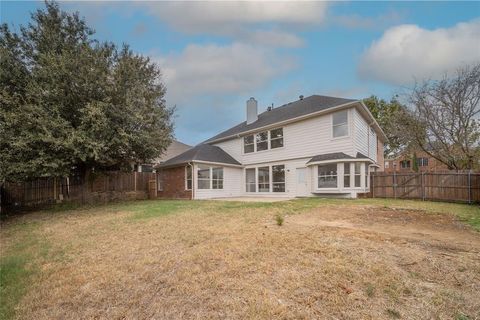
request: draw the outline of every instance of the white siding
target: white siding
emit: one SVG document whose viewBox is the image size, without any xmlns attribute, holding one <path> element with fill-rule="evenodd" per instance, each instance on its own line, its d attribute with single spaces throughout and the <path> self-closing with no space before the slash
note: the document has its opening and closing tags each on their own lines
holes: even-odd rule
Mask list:
<svg viewBox="0 0 480 320">
<path fill-rule="evenodd" d="M 355 109 L 353 113 L 354 113 L 354 134 L 355 154 L 359 152 L 369 157 L 368 138 L 369 132 L 369 128 L 367 123 L 360 113 Z"/>
<path fill-rule="evenodd" d="M 243 138 L 238 138 L 214 144 L 220 147 L 240 162 L 245 165 L 292 159 L 296 159 L 306 157 L 311 157 L 316 155 L 337 152 L 342 152 L 354 156 L 355 152 L 353 141 L 354 130 L 352 130 L 354 115 L 354 107 L 349 110 L 349 136 L 340 138 L 332 139 L 332 125 L 331 114 L 324 115 L 283 126 L 284 142 L 284 147 L 280 148 L 245 154 L 243 152 Z"/>
<path fill-rule="evenodd" d="M 243 177 L 243 168 L 223 167 L 223 189 L 198 189 L 197 174 L 198 165 L 194 165 L 194 171 L 195 175 L 194 179 L 195 183 L 194 198 L 197 199 L 222 198 L 223 197 L 236 197 L 242 195 Z"/>
<path fill-rule="evenodd" d="M 375 130 L 371 129 L 370 128 L 370 132 L 369 139 L 370 139 L 369 146 L 369 157 L 375 161 L 376 163 L 377 161 L 377 136 Z"/>
</svg>

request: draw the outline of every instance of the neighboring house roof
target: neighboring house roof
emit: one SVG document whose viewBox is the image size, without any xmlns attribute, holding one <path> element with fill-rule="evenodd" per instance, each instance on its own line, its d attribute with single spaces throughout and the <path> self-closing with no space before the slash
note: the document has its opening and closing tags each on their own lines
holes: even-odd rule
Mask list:
<svg viewBox="0 0 480 320">
<path fill-rule="evenodd" d="M 334 160 L 341 160 L 345 159 L 360 160 L 360 159 L 371 160 L 370 158 L 360 153 L 357 153 L 355 157 L 346 154 L 342 152 L 335 152 L 337 153 L 332 153 L 317 155 L 313 157 L 306 163 L 318 162 Z"/>
<path fill-rule="evenodd" d="M 172 158 L 159 165 L 159 167 L 166 167 L 173 166 L 190 162 L 199 162 L 220 163 L 234 165 L 241 165 L 240 163 L 219 147 L 206 144 L 200 144 L 175 157 Z"/>
<path fill-rule="evenodd" d="M 155 160 L 156 163 L 162 163 L 174 157 L 175 157 L 192 148 L 192 146 L 188 145 L 176 140 L 173 140 L 172 142 L 163 153 L 160 157 Z"/>
<path fill-rule="evenodd" d="M 358 100 L 333 97 L 316 95 L 312 95 L 303 99 L 295 101 L 262 113 L 258 115 L 258 120 L 252 123 L 247 125 L 246 121 L 239 124 L 205 141 L 204 143 L 208 143 L 256 129 L 266 126 L 304 116 L 313 113 L 340 106 L 349 103 L 357 102 Z"/>
</svg>

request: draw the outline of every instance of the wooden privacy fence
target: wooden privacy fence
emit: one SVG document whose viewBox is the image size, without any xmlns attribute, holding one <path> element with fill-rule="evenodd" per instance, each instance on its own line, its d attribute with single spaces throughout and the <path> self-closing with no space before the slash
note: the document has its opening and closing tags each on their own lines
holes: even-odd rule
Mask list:
<svg viewBox="0 0 480 320">
<path fill-rule="evenodd" d="M 149 181 L 156 179 L 156 173 L 116 172 L 105 172 L 84 178 L 79 177 L 57 178 L 40 178 L 32 181 L 16 182 L 5 182 L 0 189 L 0 196 L 2 212 L 17 209 L 23 209 L 29 207 L 39 207 L 44 205 L 65 202 L 80 204 L 94 203 L 99 202 L 108 202 L 118 200 L 143 199 L 148 197 L 148 190 Z"/>
<path fill-rule="evenodd" d="M 370 192 L 365 196 L 376 198 L 420 199 L 425 200 L 463 202 L 471 203 L 480 202 L 480 173 L 443 173 L 425 172 L 423 173 L 395 173 L 391 174 L 379 173 L 375 173 L 371 175 L 370 186 Z"/>
</svg>

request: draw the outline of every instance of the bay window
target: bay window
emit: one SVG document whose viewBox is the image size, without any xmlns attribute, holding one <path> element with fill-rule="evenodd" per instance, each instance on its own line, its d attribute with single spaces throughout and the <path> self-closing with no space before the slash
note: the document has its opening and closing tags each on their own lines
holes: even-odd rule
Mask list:
<svg viewBox="0 0 480 320">
<path fill-rule="evenodd" d="M 273 166 L 272 167 L 272 191 L 275 192 L 285 192 L 285 166 L 283 165 L 275 165 Z"/>
<path fill-rule="evenodd" d="M 345 188 L 349 188 L 350 186 L 350 163 L 344 163 L 344 186 Z"/>
<path fill-rule="evenodd" d="M 356 187 L 361 187 L 361 163 L 356 162 L 354 166 L 355 186 Z"/>
<path fill-rule="evenodd" d="M 283 147 L 283 128 L 278 128 L 280 129 L 275 129 L 270 131 L 270 148 L 272 149 L 276 148 Z"/>
<path fill-rule="evenodd" d="M 337 165 L 338 164 L 334 163 L 333 164 L 329 164 L 321 165 L 318 166 L 318 188 L 337 188 Z"/>
<path fill-rule="evenodd" d="M 268 148 L 268 131 L 264 131 L 266 132 L 261 132 L 256 135 L 256 150 L 259 151 L 267 150 Z"/>
<path fill-rule="evenodd" d="M 348 134 L 348 110 L 343 110 L 345 111 L 340 111 L 333 114 L 332 117 L 332 131 L 333 129 L 332 135 L 334 138 L 339 137 L 347 136 Z"/>
<path fill-rule="evenodd" d="M 269 192 L 270 190 L 270 181 L 269 172 L 269 168 L 268 166 L 266 167 L 259 167 L 258 170 L 258 192 Z"/>
</svg>

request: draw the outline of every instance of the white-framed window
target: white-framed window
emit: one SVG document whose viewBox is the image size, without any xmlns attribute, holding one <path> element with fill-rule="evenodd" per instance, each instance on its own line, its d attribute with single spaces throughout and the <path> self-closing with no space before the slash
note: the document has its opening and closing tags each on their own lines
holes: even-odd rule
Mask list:
<svg viewBox="0 0 480 320">
<path fill-rule="evenodd" d="M 258 192 L 269 192 L 270 190 L 270 176 L 269 172 L 270 168 L 267 166 L 263 167 L 259 167 L 257 173 L 258 177 L 257 182 L 258 180 Z"/>
<path fill-rule="evenodd" d="M 332 116 L 332 134 L 333 138 L 348 136 L 348 110 L 345 110 L 334 113 Z"/>
<path fill-rule="evenodd" d="M 285 165 L 273 165 L 272 168 L 272 191 L 275 192 L 285 192 Z"/>
<path fill-rule="evenodd" d="M 417 158 L 417 164 L 419 167 L 422 166 L 428 166 L 428 158 L 423 157 L 421 158 Z"/>
<path fill-rule="evenodd" d="M 279 165 L 265 166 L 254 168 L 249 168 L 245 169 L 245 174 L 246 192 L 252 193 L 259 192 L 285 192 L 286 188 L 286 173 L 285 165 L 281 164 L 277 164 Z"/>
<path fill-rule="evenodd" d="M 354 186 L 357 187 L 361 187 L 361 163 L 357 162 L 354 165 Z"/>
<path fill-rule="evenodd" d="M 255 146 L 254 135 L 244 136 L 244 153 L 251 153 L 255 151 Z"/>
<path fill-rule="evenodd" d="M 344 163 L 344 186 L 345 188 L 349 188 L 350 186 L 350 163 L 346 162 L 348 163 Z"/>
<path fill-rule="evenodd" d="M 192 188 L 192 166 L 188 165 L 185 168 L 185 190 L 191 190 Z"/>
<path fill-rule="evenodd" d="M 200 165 L 198 167 L 197 173 L 198 189 L 210 189 L 210 177 L 211 179 L 210 170 L 210 166 Z"/>
<path fill-rule="evenodd" d="M 256 134 L 256 151 L 259 151 L 268 150 L 268 131 L 264 131 Z"/>
<path fill-rule="evenodd" d="M 337 163 L 333 163 L 331 164 L 319 165 L 318 168 L 318 188 L 336 188 L 338 187 L 337 178 Z"/>
<path fill-rule="evenodd" d="M 223 189 L 223 167 L 213 167 L 212 170 L 212 189 Z"/>
<path fill-rule="evenodd" d="M 280 148 L 284 146 L 284 141 L 283 128 L 277 128 L 267 131 L 265 131 L 243 137 L 243 153 L 245 154 L 250 153 L 272 149 Z"/>
<path fill-rule="evenodd" d="M 404 169 L 410 168 L 410 160 L 404 160 L 400 161 L 401 168 Z"/>
<path fill-rule="evenodd" d="M 384 166 L 387 170 L 389 167 L 389 161 L 385 161 Z"/>
<path fill-rule="evenodd" d="M 245 170 L 246 192 L 256 192 L 256 177 L 255 168 L 250 168 Z"/>
<path fill-rule="evenodd" d="M 157 173 L 157 191 L 163 191 L 164 189 L 164 175 L 163 170 L 159 170 Z"/>
<path fill-rule="evenodd" d="M 283 128 L 277 128 L 279 129 L 274 129 L 270 131 L 270 147 L 271 149 L 283 147 Z"/>
</svg>

